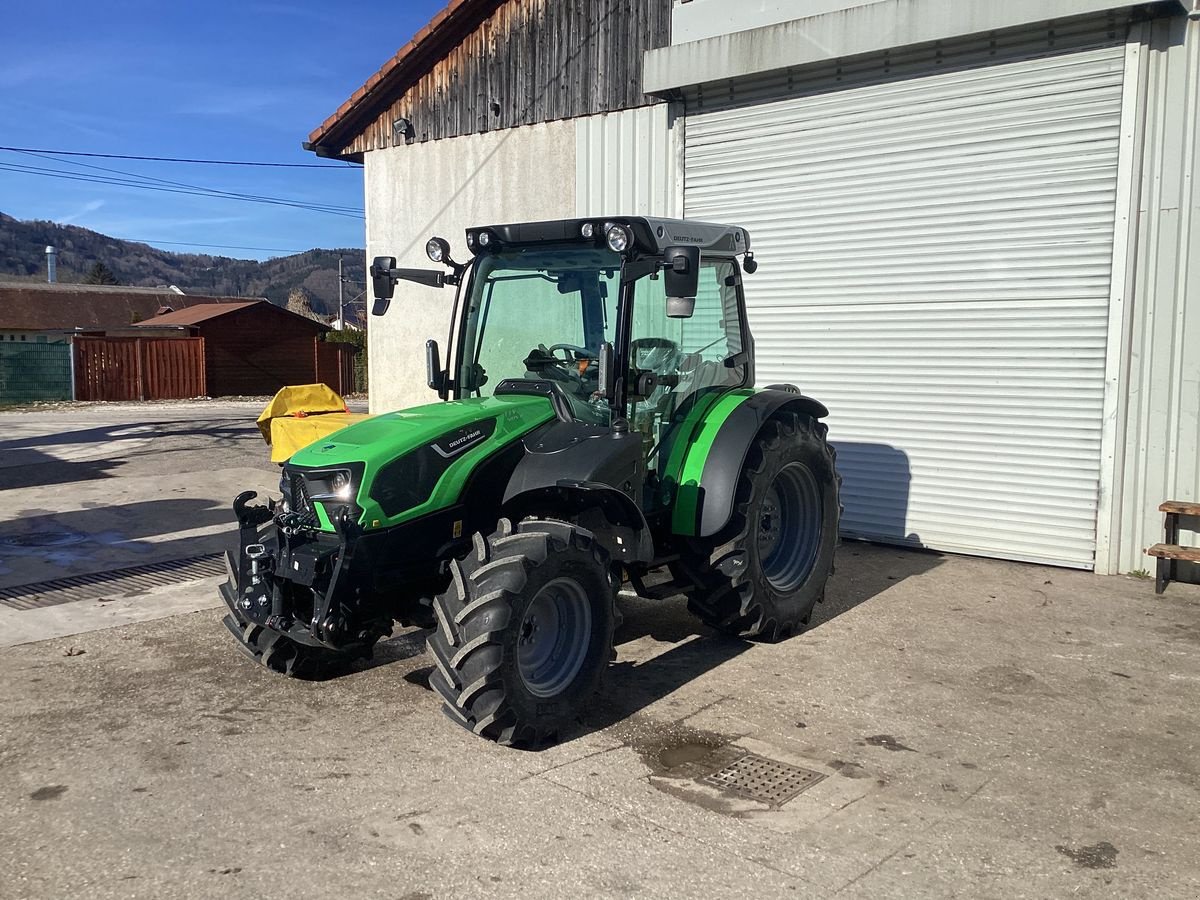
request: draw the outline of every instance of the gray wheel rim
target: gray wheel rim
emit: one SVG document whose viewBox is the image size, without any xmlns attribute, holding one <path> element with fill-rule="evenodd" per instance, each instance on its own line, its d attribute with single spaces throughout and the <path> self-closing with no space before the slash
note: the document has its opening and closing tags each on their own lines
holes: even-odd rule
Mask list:
<svg viewBox="0 0 1200 900">
<path fill-rule="evenodd" d="M 568 577 L 559 577 L 550 581 L 539 590 L 525 611 L 518 636 L 517 657 L 518 671 L 526 687 L 534 696 L 545 698 L 556 696 L 568 688 L 581 670 L 587 655 L 592 627 L 592 614 L 586 591 L 577 581 Z"/>
<path fill-rule="evenodd" d="M 818 557 L 822 540 L 823 520 L 823 495 L 816 478 L 804 463 L 794 462 L 784 467 L 776 476 L 766 494 L 759 510 L 757 526 L 759 560 L 763 574 L 774 589 L 782 593 L 789 593 L 800 587 L 809 575 Z"/>
</svg>

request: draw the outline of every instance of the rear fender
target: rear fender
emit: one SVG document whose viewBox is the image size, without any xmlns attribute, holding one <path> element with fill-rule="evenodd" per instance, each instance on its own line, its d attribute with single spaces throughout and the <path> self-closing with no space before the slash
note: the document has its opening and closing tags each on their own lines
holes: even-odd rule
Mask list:
<svg viewBox="0 0 1200 900">
<path fill-rule="evenodd" d="M 632 499 L 617 489 L 603 483 L 562 480 L 555 484 L 527 490 L 506 499 L 501 514 L 515 522 L 529 515 L 569 519 L 591 531 L 613 560 L 625 563 L 647 563 L 654 558 L 653 539 L 643 513 Z"/>
<path fill-rule="evenodd" d="M 687 473 L 678 486 L 672 529 L 677 534 L 711 538 L 727 525 L 732 515 L 738 482 L 750 447 L 769 418 L 782 412 L 792 412 L 820 419 L 828 416 L 828 409 L 816 399 L 802 395 L 790 386 L 773 386 L 753 394 L 727 412 L 710 439 L 692 444 L 682 470 Z"/>
</svg>

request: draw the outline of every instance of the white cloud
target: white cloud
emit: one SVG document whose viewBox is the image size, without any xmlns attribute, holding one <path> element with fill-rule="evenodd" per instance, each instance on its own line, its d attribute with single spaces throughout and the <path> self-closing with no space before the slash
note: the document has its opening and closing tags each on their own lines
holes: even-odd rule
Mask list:
<svg viewBox="0 0 1200 900">
<path fill-rule="evenodd" d="M 106 205 L 106 201 L 102 200 L 92 200 L 75 210 L 66 214 L 55 217 L 55 221 L 61 224 L 70 224 L 78 222 L 79 219 L 102 208 Z"/>
</svg>

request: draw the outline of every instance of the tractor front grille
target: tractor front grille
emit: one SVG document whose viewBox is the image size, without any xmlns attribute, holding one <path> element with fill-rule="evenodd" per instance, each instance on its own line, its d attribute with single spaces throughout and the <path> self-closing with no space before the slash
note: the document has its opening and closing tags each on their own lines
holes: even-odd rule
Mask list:
<svg viewBox="0 0 1200 900">
<path fill-rule="evenodd" d="M 292 474 L 291 485 L 292 512 L 298 516 L 305 527 L 318 528 L 319 522 L 313 502 L 310 497 L 304 476 L 299 474 Z"/>
</svg>

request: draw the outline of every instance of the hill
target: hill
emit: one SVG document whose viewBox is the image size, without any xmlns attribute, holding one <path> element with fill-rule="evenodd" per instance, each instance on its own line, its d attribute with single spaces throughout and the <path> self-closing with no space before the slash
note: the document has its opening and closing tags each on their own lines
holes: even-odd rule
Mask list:
<svg viewBox="0 0 1200 900">
<path fill-rule="evenodd" d="M 343 256 L 345 276 L 353 281 L 345 286 L 346 301 L 354 298 L 365 286 L 364 255 L 362 248 L 314 249 L 297 254 L 260 261 L 218 256 L 168 252 L 145 244 L 120 240 L 81 227 L 45 221 L 20 221 L 0 212 L 0 279 L 45 280 L 45 246 L 52 245 L 58 249 L 58 281 L 81 283 L 95 262 L 103 262 L 115 275 L 119 283 L 134 286 L 176 285 L 186 292 L 239 296 L 265 297 L 284 306 L 290 291 L 299 286 L 307 291 L 317 312 L 329 315 L 336 313 L 338 256 Z"/>
</svg>

